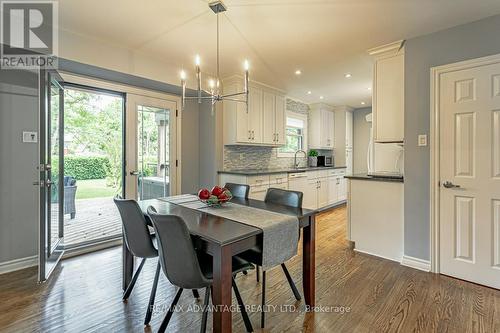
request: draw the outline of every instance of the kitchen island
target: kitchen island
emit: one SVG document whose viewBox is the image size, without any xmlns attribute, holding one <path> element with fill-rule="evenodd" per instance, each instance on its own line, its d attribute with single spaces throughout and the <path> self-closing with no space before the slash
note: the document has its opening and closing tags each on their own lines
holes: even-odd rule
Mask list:
<svg viewBox="0 0 500 333">
<path fill-rule="evenodd" d="M 347 195 L 348 209 L 348 239 L 354 243 L 354 250 L 399 262 L 403 259 L 404 196 L 404 179 L 371 176 L 364 174 L 347 175 L 348 183 Z"/>
</svg>

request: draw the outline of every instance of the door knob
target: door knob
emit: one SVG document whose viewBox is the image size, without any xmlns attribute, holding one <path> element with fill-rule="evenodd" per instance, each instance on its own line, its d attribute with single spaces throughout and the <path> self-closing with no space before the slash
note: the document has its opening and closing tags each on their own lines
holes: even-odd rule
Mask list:
<svg viewBox="0 0 500 333">
<path fill-rule="evenodd" d="M 138 176 L 139 174 L 139 172 L 134 170 L 135 171 L 131 171 L 128 173 L 132 176 Z"/>
<path fill-rule="evenodd" d="M 445 181 L 444 183 L 443 181 L 443 186 L 446 188 L 459 188 L 462 186 L 454 184 L 453 183 L 449 181 Z"/>
</svg>

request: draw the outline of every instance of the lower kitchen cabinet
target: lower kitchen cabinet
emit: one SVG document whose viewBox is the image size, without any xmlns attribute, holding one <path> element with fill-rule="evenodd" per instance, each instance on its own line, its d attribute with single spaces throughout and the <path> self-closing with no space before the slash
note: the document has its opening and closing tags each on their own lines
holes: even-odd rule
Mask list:
<svg viewBox="0 0 500 333">
<path fill-rule="evenodd" d="M 250 186 L 249 198 L 257 200 L 264 200 L 268 189 L 271 188 L 287 189 L 303 193 L 303 207 L 310 209 L 318 209 L 341 202 L 346 200 L 347 196 L 346 190 L 345 169 L 328 169 L 324 170 L 318 170 L 276 174 L 250 175 L 229 174 L 223 173 L 220 174 L 220 182 L 221 186 L 229 182 L 233 183 L 246 184 Z"/>
</svg>

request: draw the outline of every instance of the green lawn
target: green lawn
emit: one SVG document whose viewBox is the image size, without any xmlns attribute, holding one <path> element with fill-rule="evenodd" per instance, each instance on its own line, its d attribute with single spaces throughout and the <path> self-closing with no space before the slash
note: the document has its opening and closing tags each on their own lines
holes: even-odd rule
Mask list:
<svg viewBox="0 0 500 333">
<path fill-rule="evenodd" d="M 111 187 L 107 187 L 105 179 L 99 179 L 95 180 L 78 180 L 77 183 L 76 199 L 85 199 L 105 197 L 112 197 L 116 195 L 118 189 Z"/>
</svg>

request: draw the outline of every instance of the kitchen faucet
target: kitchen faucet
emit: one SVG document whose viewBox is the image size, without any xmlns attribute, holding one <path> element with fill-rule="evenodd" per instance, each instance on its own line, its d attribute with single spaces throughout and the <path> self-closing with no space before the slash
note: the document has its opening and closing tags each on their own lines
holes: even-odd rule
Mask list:
<svg viewBox="0 0 500 333">
<path fill-rule="evenodd" d="M 295 152 L 294 159 L 294 166 L 297 170 L 299 168 L 299 164 L 301 164 L 297 162 L 297 155 L 300 151 L 301 152 L 303 153 L 305 158 L 307 159 L 307 153 L 303 150 L 298 150 Z"/>
</svg>

